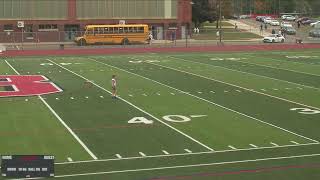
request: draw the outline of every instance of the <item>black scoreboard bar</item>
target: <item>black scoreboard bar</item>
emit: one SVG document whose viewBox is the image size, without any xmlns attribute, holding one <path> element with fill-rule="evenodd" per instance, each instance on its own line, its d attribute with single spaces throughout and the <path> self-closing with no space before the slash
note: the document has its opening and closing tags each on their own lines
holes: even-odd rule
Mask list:
<svg viewBox="0 0 320 180">
<path fill-rule="evenodd" d="M 42 155 L 2 155 L 1 158 L 1 173 L 2 177 L 9 178 L 23 178 L 44 177 L 54 177 L 54 161 L 55 157 L 54 156 Z"/>
</svg>

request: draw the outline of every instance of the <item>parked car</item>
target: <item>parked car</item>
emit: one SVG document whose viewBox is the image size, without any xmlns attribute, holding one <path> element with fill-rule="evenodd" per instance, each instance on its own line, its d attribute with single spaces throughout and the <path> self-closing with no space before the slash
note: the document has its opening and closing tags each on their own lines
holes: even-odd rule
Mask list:
<svg viewBox="0 0 320 180">
<path fill-rule="evenodd" d="M 260 21 L 260 20 L 262 16 L 256 16 L 256 21 Z"/>
<path fill-rule="evenodd" d="M 296 34 L 296 30 L 292 27 L 283 27 L 282 30 L 283 30 L 285 34 L 291 35 L 295 35 Z"/>
<path fill-rule="evenodd" d="M 281 43 L 279 42 L 283 43 L 285 40 L 285 39 L 282 35 L 278 34 L 271 34 L 271 35 L 264 37 L 263 42 L 266 43 Z"/>
<path fill-rule="evenodd" d="M 311 18 L 306 17 L 303 17 L 296 19 L 297 24 L 298 22 L 301 23 L 303 21 L 309 20 Z"/>
<path fill-rule="evenodd" d="M 281 22 L 280 26 L 281 28 L 288 27 L 293 27 L 291 23 L 289 22 L 284 21 L 282 22 Z"/>
<path fill-rule="evenodd" d="M 302 21 L 301 20 L 301 24 L 305 25 L 309 25 L 314 22 L 316 22 L 316 21 L 311 19 L 307 19 Z"/>
<path fill-rule="evenodd" d="M 309 36 L 312 37 L 320 37 L 320 29 L 316 28 L 317 29 L 314 29 L 309 32 Z"/>
<path fill-rule="evenodd" d="M 240 15 L 239 18 L 242 19 L 248 19 L 252 17 L 249 15 Z"/>
<path fill-rule="evenodd" d="M 268 17 L 264 19 L 264 23 L 266 24 L 270 24 L 270 23 L 272 20 L 272 18 L 270 17 Z"/>
<path fill-rule="evenodd" d="M 296 19 L 296 17 L 291 15 L 284 15 L 280 18 L 283 20 L 291 21 L 295 21 Z"/>
<path fill-rule="evenodd" d="M 275 26 L 279 26 L 280 24 L 280 22 L 276 20 L 271 20 L 270 25 Z"/>
<path fill-rule="evenodd" d="M 315 21 L 317 22 L 310 23 L 310 26 L 314 27 L 318 24 L 320 24 L 320 21 Z"/>
</svg>

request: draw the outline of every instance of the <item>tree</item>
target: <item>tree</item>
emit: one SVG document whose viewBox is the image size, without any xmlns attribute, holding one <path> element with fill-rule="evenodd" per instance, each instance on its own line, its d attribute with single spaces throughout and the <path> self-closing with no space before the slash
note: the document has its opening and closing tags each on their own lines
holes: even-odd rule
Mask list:
<svg viewBox="0 0 320 180">
<path fill-rule="evenodd" d="M 197 28 L 201 23 L 202 23 L 206 21 L 213 22 L 216 20 L 217 20 L 217 13 L 215 7 L 207 0 L 196 0 L 193 2 L 192 11 L 193 11 L 192 16 L 192 20 L 194 23 Z"/>
</svg>

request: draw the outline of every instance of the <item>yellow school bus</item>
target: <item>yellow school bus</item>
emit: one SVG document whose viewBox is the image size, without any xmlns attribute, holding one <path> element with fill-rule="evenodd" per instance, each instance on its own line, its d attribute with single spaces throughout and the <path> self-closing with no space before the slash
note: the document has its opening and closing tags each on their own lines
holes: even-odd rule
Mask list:
<svg viewBox="0 0 320 180">
<path fill-rule="evenodd" d="M 85 32 L 83 36 L 75 38 L 75 42 L 79 45 L 96 44 L 122 44 L 124 45 L 136 43 L 146 43 L 149 37 L 149 29 L 148 25 L 144 24 L 119 24 L 117 25 L 87 25 L 85 28 Z"/>
</svg>

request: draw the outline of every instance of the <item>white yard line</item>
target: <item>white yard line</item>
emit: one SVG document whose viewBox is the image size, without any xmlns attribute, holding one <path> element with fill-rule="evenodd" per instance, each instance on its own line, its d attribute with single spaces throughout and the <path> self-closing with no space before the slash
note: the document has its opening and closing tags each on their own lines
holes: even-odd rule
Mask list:
<svg viewBox="0 0 320 180">
<path fill-rule="evenodd" d="M 94 154 L 82 141 L 72 130 L 62 119 L 53 109 L 41 96 L 38 96 L 39 98 L 51 112 L 59 121 L 69 132 L 78 142 L 87 152 L 94 160 L 96 160 L 98 159 Z M 16 73 L 16 74 L 20 75 L 20 74 L 6 59 L 5 61 Z"/>
<path fill-rule="evenodd" d="M 301 135 L 288 130 L 272 124 L 261 120 L 248 115 L 234 110 L 221 105 L 210 101 L 206 99 L 190 94 L 178 89 L 162 83 L 151 79 L 134 73 L 128 71 L 111 65 L 98 61 L 93 59 L 93 61 L 97 62 L 98 63 L 103 64 L 107 66 L 115 68 L 128 73 L 151 81 L 164 86 L 175 90 L 183 93 L 201 100 L 217 106 L 219 107 L 230 111 L 241 115 L 249 118 L 255 120 L 273 127 L 277 128 L 294 135 L 307 139 L 314 142 L 319 143 L 318 141 L 312 139 Z M 249 91 L 254 91 L 245 88 L 239 87 L 237 88 L 245 89 Z M 203 76 L 193 74 L 196 76 L 202 77 Z M 182 72 L 188 73 L 189 72 L 181 71 Z M 165 66 L 163 66 L 166 68 L 169 68 Z M 179 71 L 181 70 L 176 70 Z M 203 77 L 206 78 L 208 77 Z M 160 64 L 159 66 L 161 66 Z"/>
<path fill-rule="evenodd" d="M 212 166 L 217 165 L 232 164 L 243 163 L 252 162 L 269 161 L 273 160 L 292 159 L 300 158 L 311 157 L 320 156 L 320 154 L 307 154 L 303 155 L 289 156 L 273 157 L 256 159 L 252 159 L 233 161 L 228 161 L 211 163 L 195 164 L 186 165 L 176 166 L 168 166 L 152 168 L 132 169 L 123 170 L 113 171 L 96 172 L 92 173 L 71 174 L 67 175 L 60 175 L 54 177 L 56 178 L 70 177 L 83 176 L 95 175 L 108 174 L 122 173 L 131 172 L 152 171 L 156 170 L 173 169 L 184 168 L 197 167 Z"/>
<path fill-rule="evenodd" d="M 288 81 L 279 79 L 257 74 L 247 72 L 233 69 L 219 66 L 214 65 L 205 63 L 197 62 L 189 60 L 183 59 L 184 58 L 179 58 L 171 56 L 167 56 L 170 58 L 176 59 L 192 63 L 198 64 L 207 65 L 218 68 L 225 69 L 231 71 L 237 72 L 245 74 L 253 75 L 255 76 L 264 78 L 273 80 L 278 81 L 286 82 L 287 83 L 301 86 L 313 89 L 320 90 L 320 88 L 318 88 L 306 85 L 301 84 Z"/>
<path fill-rule="evenodd" d="M 183 156 L 198 155 L 205 154 L 224 153 L 232 152 L 245 151 L 251 151 L 267 149 L 276 149 L 280 148 L 297 147 L 304 146 L 319 145 L 320 143 L 315 143 L 303 144 L 295 145 L 295 144 L 280 146 L 276 144 L 271 142 L 270 144 L 274 145 L 273 146 L 265 147 L 260 147 L 253 149 L 254 148 L 240 149 L 235 149 L 216 151 L 211 151 L 197 152 L 187 153 L 171 154 L 165 155 L 167 154 L 155 155 L 150 155 L 147 157 L 143 157 L 139 156 L 135 157 L 124 157 L 120 160 L 129 160 L 145 158 L 163 158 L 168 157 Z M 113 161 L 117 161 L 121 159 L 116 158 L 118 159 L 108 159 L 88 160 L 82 161 L 66 162 L 62 162 L 54 163 L 58 165 L 61 164 L 76 164 L 83 163 L 100 162 Z"/>
<path fill-rule="evenodd" d="M 179 130 L 174 127 L 163 121 L 151 114 L 147 112 L 139 107 L 124 99 L 120 97 L 117 97 L 121 100 L 135 108 L 140 111 L 146 114 L 155 119 L 161 123 L 172 129 L 177 132 L 193 141 L 194 142 L 202 146 L 208 150 L 212 151 L 214 150 L 210 147 L 204 144 L 190 136 L 183 132 Z M 94 82 L 91 81 L 83 76 L 72 71 L 51 60 L 50 59 L 46 59 L 49 61 L 54 64 L 71 73 L 85 80 L 89 81 L 94 85 L 104 91 L 110 94 L 112 94 L 111 92 L 99 85 Z"/>
</svg>

